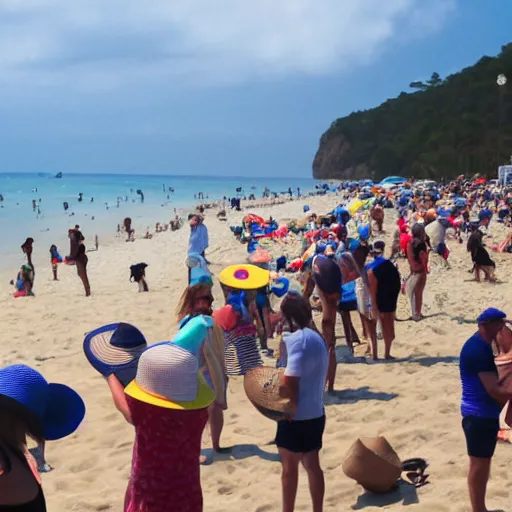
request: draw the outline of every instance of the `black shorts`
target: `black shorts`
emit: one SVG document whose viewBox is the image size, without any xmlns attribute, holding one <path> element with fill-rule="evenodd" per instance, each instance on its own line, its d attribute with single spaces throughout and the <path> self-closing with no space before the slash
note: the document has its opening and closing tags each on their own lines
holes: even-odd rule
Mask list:
<svg viewBox="0 0 512 512">
<path fill-rule="evenodd" d="M 489 459 L 493 457 L 497 441 L 497 437 L 499 430 L 499 419 L 479 417 L 475 416 L 468 416 L 463 418 L 462 425 L 465 435 L 468 455 L 472 457 Z"/>
<path fill-rule="evenodd" d="M 326 418 L 324 414 L 322 417 L 308 420 L 291 421 L 285 420 L 279 421 L 277 427 L 276 444 L 278 448 L 282 448 L 295 453 L 306 453 L 322 449 L 322 440 L 325 427 Z"/>
<path fill-rule="evenodd" d="M 357 302 L 355 299 L 354 301 L 340 302 L 338 306 L 338 311 L 341 312 L 347 312 L 356 311 L 358 310 L 357 306 Z"/>
</svg>

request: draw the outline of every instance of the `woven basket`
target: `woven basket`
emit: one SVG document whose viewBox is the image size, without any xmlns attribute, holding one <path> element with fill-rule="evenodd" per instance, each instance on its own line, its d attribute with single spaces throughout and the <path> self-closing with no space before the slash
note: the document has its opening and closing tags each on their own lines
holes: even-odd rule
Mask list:
<svg viewBox="0 0 512 512">
<path fill-rule="evenodd" d="M 375 438 L 362 438 L 357 440 L 350 449 L 342 466 L 343 471 L 348 477 L 353 479 L 366 489 L 376 493 L 383 493 L 392 490 L 401 474 L 401 461 L 396 453 L 384 437 L 379 437 Z"/>
<path fill-rule="evenodd" d="M 280 377 L 284 370 L 270 367 L 260 366 L 248 371 L 244 378 L 244 387 L 247 397 L 260 413 L 269 419 L 276 421 L 284 419 L 286 413 L 289 409 L 289 400 L 279 396 Z"/>
</svg>

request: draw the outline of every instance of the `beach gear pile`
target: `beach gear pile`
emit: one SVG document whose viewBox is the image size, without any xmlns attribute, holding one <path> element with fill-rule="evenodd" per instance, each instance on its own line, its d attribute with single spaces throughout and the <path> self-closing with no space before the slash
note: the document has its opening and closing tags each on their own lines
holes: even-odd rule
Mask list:
<svg viewBox="0 0 512 512">
<path fill-rule="evenodd" d="M 340 249 L 355 249 L 361 239 L 365 241 L 370 237 L 370 212 L 375 200 L 375 196 L 365 199 L 354 199 L 346 204 L 340 204 L 327 214 L 319 216 L 312 212 L 308 205 L 303 206 L 306 218 L 279 223 L 272 218 L 266 220 L 255 214 L 245 216 L 240 226 L 232 226 L 230 231 L 243 243 L 247 244 L 248 262 L 274 272 L 274 288 L 277 296 L 282 295 L 280 288 L 287 284 L 281 280 L 284 272 L 295 273 L 301 272 L 316 254 L 322 254 L 332 258 L 340 250 L 339 241 L 342 233 L 346 234 L 348 244 Z M 290 251 L 285 249 L 291 248 L 294 253 L 290 258 Z"/>
</svg>

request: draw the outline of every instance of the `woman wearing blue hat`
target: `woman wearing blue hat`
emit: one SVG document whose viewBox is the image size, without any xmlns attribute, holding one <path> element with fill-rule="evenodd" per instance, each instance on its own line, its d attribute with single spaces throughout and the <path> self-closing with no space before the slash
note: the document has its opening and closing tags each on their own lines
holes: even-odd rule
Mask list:
<svg viewBox="0 0 512 512">
<path fill-rule="evenodd" d="M 85 406 L 79 395 L 69 387 L 59 384 L 49 384 L 39 372 L 24 365 L 12 365 L 0 370 L 0 510 L 15 510 L 19 512 L 46 512 L 45 500 L 36 466 L 27 449 L 27 436 L 39 442 L 46 440 L 56 440 L 68 436 L 76 430 L 85 415 Z"/>
</svg>

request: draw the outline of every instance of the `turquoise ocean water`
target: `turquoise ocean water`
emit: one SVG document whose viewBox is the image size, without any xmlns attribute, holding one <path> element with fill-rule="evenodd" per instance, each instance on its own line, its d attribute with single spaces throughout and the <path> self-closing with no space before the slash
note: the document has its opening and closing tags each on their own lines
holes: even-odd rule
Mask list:
<svg viewBox="0 0 512 512">
<path fill-rule="evenodd" d="M 241 187 L 247 197 L 252 193 L 261 198 L 265 186 L 278 193 L 287 191 L 290 186 L 295 193 L 298 186 L 305 192 L 312 190 L 317 182 L 311 179 L 290 178 L 282 179 L 277 178 L 200 176 L 188 176 L 97 174 L 66 174 L 60 179 L 44 174 L 0 174 L 0 195 L 4 197 L 0 204 L 0 255 L 5 263 L 14 255 L 19 256 L 21 243 L 28 237 L 33 237 L 38 247 L 43 246 L 45 250 L 53 243 L 67 246 L 67 229 L 76 224 L 80 225 L 88 241 L 92 242 L 94 235 L 112 235 L 124 217 L 131 216 L 135 229 L 142 230 L 158 221 L 167 222 L 174 217 L 174 208 L 179 208 L 183 214 L 199 202 L 193 195 L 202 192 L 206 202 L 236 196 L 236 189 Z M 144 204 L 136 192 L 139 188 L 144 193 Z M 63 206 L 64 201 L 70 205 L 66 213 Z M 83 193 L 83 200 L 79 202 L 79 193 Z M 33 199 L 36 205 L 34 210 Z"/>
</svg>

